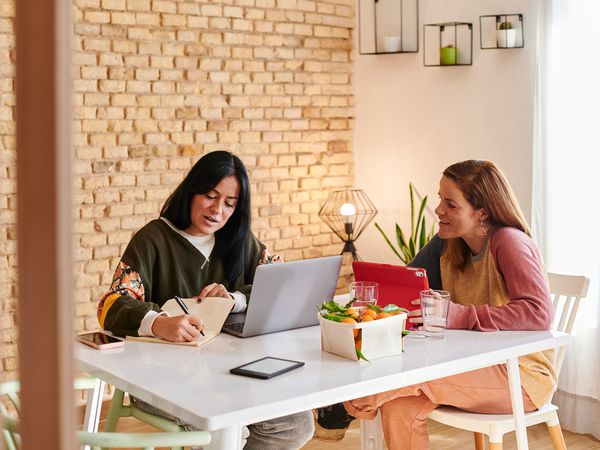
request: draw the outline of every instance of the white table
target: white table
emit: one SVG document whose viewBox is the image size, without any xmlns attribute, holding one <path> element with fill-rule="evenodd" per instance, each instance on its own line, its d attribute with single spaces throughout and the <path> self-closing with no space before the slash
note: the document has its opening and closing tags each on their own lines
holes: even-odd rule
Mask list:
<svg viewBox="0 0 600 450">
<path fill-rule="evenodd" d="M 98 351 L 80 344 L 76 345 L 76 359 L 81 369 L 201 429 L 212 431 L 213 440 L 210 449 L 240 449 L 240 426 L 351 399 L 500 363 L 508 362 L 512 398 L 517 430 L 518 449 L 527 448 L 517 357 L 545 349 L 566 345 L 569 338 L 567 334 L 551 331 L 505 332 L 485 333 L 449 329 L 446 339 L 440 341 L 412 338 L 406 340 L 405 353 L 398 356 L 358 363 L 320 351 L 320 331 L 317 326 L 243 339 L 222 334 L 205 347 L 197 348 L 126 341 L 124 349 Z M 229 374 L 229 369 L 265 356 L 272 356 L 304 361 L 306 366 L 270 380 L 259 380 Z M 378 447 L 382 442 L 376 435 L 367 434 L 363 439 L 363 446 Z"/>
</svg>

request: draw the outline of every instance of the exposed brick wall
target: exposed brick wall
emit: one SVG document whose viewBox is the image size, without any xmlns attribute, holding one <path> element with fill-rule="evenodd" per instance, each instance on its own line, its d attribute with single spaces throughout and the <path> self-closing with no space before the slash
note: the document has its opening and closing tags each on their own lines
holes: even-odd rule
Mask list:
<svg viewBox="0 0 600 450">
<path fill-rule="evenodd" d="M 353 0 L 231 0 L 213 1 L 113 0 L 73 0 L 74 150 L 76 281 L 76 330 L 96 328 L 96 303 L 110 283 L 114 267 L 133 233 L 156 215 L 166 198 L 201 154 L 216 149 L 228 149 L 239 155 L 248 167 L 252 183 L 253 229 L 262 241 L 289 260 L 339 253 L 342 245 L 316 215 L 330 189 L 353 185 L 353 137 L 352 39 L 354 19 Z M 15 318 L 16 292 L 14 66 L 14 2 L 0 1 L 0 228 L 2 239 L 0 265 L 0 353 L 4 379 L 16 376 L 17 362 Z M 346 280 L 350 269 L 346 263 L 343 271 Z"/>
</svg>

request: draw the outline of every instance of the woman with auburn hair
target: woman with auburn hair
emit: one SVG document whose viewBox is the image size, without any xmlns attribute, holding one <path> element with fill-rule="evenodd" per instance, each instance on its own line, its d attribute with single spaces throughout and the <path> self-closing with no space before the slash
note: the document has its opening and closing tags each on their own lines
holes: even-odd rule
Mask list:
<svg viewBox="0 0 600 450">
<path fill-rule="evenodd" d="M 492 227 L 514 227 L 531 237 L 529 226 L 524 218 L 519 205 L 507 181 L 501 171 L 494 163 L 487 161 L 478 161 L 470 160 L 452 165 L 444 171 L 443 175 L 454 182 L 463 194 L 468 203 L 476 209 L 481 209 L 486 205 L 486 218 L 480 222 L 483 236 L 484 226 Z M 447 251 L 449 260 L 459 266 L 464 268 L 471 253 L 471 249 L 463 239 L 457 238 L 449 238 Z"/>
<path fill-rule="evenodd" d="M 439 189 L 440 202 L 435 211 L 439 219 L 439 231 L 429 243 L 418 253 L 410 265 L 426 268 L 431 288 L 448 290 L 451 294 L 447 322 L 447 328 L 483 331 L 514 330 L 546 330 L 551 327 L 553 312 L 549 290 L 541 265 L 540 257 L 520 208 L 505 177 L 496 165 L 487 161 L 470 160 L 450 165 L 443 173 Z M 506 365 L 498 365 L 357 399 L 343 403 L 349 415 L 363 419 L 373 419 L 381 411 L 386 443 L 391 450 L 407 449 L 420 450 L 429 448 L 426 421 L 431 411 L 440 405 L 449 405 L 472 412 L 504 414 L 512 411 Z M 556 376 L 552 365 L 554 350 L 531 354 L 519 358 L 525 412 L 533 411 L 546 403 L 556 388 Z M 409 320 L 414 324 L 422 324 L 421 310 L 409 312 Z M 326 428 L 331 440 L 332 427 L 327 427 L 327 418 L 319 417 L 317 429 Z M 337 423 L 349 421 L 338 418 Z"/>
</svg>

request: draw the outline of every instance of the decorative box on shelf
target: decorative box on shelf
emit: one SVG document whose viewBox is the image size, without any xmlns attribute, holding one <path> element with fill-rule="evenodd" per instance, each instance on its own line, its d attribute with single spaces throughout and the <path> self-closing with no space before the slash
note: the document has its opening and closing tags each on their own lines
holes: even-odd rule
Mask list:
<svg viewBox="0 0 600 450">
<path fill-rule="evenodd" d="M 375 54 L 414 53 L 419 51 L 418 33 L 419 29 L 418 18 L 418 0 L 358 0 L 359 54 Z"/>
<path fill-rule="evenodd" d="M 523 15 L 518 13 L 515 14 L 491 15 L 486 15 L 480 16 L 480 49 L 499 49 L 524 48 Z"/>
<path fill-rule="evenodd" d="M 425 66 L 457 66 L 472 65 L 472 49 L 473 45 L 472 28 L 472 23 L 462 22 L 446 22 L 448 23 L 430 24 L 424 24 L 423 40 L 424 46 L 423 58 Z"/>
</svg>

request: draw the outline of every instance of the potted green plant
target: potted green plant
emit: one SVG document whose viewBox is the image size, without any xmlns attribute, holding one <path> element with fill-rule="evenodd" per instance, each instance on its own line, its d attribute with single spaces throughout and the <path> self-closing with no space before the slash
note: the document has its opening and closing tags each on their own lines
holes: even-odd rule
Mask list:
<svg viewBox="0 0 600 450">
<path fill-rule="evenodd" d="M 457 48 L 452 45 L 447 45 L 447 46 L 440 48 L 440 65 L 455 65 L 457 62 Z"/>
<path fill-rule="evenodd" d="M 513 28 L 513 24 L 509 21 L 502 21 L 504 22 L 499 22 L 497 32 L 496 30 L 497 42 L 499 48 L 510 48 L 515 47 L 517 30 Z"/>
<path fill-rule="evenodd" d="M 404 264 L 408 264 L 411 261 L 421 248 L 425 246 L 434 235 L 434 227 L 433 223 L 428 233 L 426 224 L 425 211 L 427 200 L 427 196 L 423 197 L 418 208 L 418 213 L 415 219 L 415 214 L 414 187 L 412 183 L 409 183 L 411 222 L 410 235 L 407 240 L 400 226 L 396 224 L 395 229 L 397 249 L 381 228 L 378 223 L 373 224 L 382 235 L 388 245 Z"/>
</svg>

